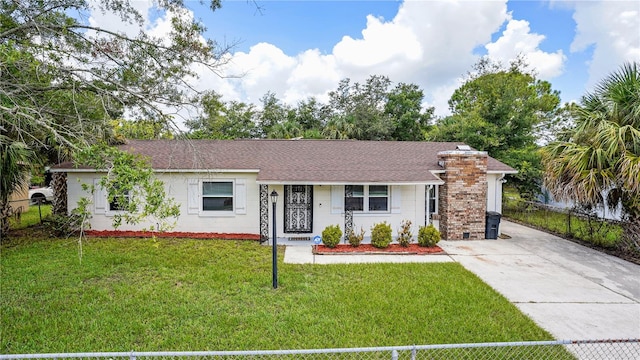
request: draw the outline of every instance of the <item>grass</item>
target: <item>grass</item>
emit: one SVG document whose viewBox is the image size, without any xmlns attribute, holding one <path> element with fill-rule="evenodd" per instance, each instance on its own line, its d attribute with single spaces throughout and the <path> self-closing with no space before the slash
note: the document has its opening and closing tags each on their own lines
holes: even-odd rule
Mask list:
<svg viewBox="0 0 640 360">
<path fill-rule="evenodd" d="M 13 216 L 10 220 L 10 228 L 15 230 L 20 229 L 24 229 L 41 223 L 40 213 L 39 210 L 38 205 L 30 205 L 28 210 L 22 213 L 18 222 Z M 52 206 L 48 204 L 40 205 L 40 210 L 42 215 L 42 219 L 52 214 L 51 213 Z"/>
<path fill-rule="evenodd" d="M 254 242 L 172 239 L 88 239 L 84 244 L 80 262 L 76 241 L 31 237 L 9 239 L 1 247 L 0 353 L 119 351 L 280 349 L 382 346 L 420 344 L 542 340 L 553 339 L 548 333 L 538 327 L 504 298 L 458 264 L 390 264 L 294 265 L 282 263 L 283 247 L 279 253 L 279 289 L 271 289 L 271 250 Z"/>
<path fill-rule="evenodd" d="M 569 212 L 559 212 L 550 210 L 521 200 L 517 194 L 510 193 L 506 193 L 503 211 L 504 215 L 516 220 L 551 231 L 555 233 L 584 241 L 601 247 L 610 249 L 615 248 L 623 233 L 622 227 L 618 224 L 596 219 L 585 219 Z"/>
</svg>

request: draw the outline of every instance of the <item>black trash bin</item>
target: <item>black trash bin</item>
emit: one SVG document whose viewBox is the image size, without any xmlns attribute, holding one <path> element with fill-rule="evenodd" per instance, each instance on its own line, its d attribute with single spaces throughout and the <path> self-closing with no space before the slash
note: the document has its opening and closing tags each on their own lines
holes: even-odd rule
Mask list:
<svg viewBox="0 0 640 360">
<path fill-rule="evenodd" d="M 487 239 L 497 239 L 499 234 L 498 234 L 501 217 L 502 215 L 497 212 L 489 211 L 491 212 L 486 212 L 486 216 L 485 237 Z"/>
</svg>

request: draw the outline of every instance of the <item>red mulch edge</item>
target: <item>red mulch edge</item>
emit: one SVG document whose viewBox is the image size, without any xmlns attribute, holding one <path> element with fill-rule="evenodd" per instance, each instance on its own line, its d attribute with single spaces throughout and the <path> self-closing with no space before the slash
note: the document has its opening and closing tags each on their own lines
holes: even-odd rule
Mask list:
<svg viewBox="0 0 640 360">
<path fill-rule="evenodd" d="M 151 237 L 174 238 L 212 239 L 239 240 L 260 240 L 260 234 L 236 233 L 231 234 L 229 233 L 210 233 L 188 232 L 162 232 L 138 231 L 102 230 L 104 231 L 94 230 L 86 231 L 86 235 L 94 237 L 124 237 L 147 238 Z"/>
<path fill-rule="evenodd" d="M 377 248 L 369 244 L 361 244 L 360 246 L 356 247 L 346 244 L 340 244 L 333 248 L 330 248 L 325 245 L 316 245 L 313 250 L 314 254 L 321 255 L 352 254 L 356 254 L 360 255 L 365 254 L 377 254 L 400 255 L 417 255 L 440 254 L 445 254 L 442 248 L 437 246 L 431 247 L 422 247 L 417 244 L 411 244 L 407 247 L 403 247 L 398 244 L 391 244 L 386 248 Z"/>
</svg>

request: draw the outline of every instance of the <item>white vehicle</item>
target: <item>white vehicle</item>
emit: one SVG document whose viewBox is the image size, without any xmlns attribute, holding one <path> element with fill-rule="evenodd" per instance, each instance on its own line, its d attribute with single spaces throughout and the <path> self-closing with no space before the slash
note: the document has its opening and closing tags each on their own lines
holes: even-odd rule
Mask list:
<svg viewBox="0 0 640 360">
<path fill-rule="evenodd" d="M 44 203 L 53 201 L 54 197 L 53 189 L 50 187 L 43 187 L 39 188 L 30 189 L 28 193 L 29 194 L 30 204 Z"/>
</svg>

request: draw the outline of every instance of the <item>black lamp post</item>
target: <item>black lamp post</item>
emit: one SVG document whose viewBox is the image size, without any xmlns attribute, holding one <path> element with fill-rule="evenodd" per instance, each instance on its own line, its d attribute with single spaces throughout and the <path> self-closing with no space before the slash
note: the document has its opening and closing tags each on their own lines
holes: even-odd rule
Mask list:
<svg viewBox="0 0 640 360">
<path fill-rule="evenodd" d="M 273 244 L 272 251 L 272 281 L 273 287 L 275 290 L 278 286 L 277 269 L 277 239 L 276 216 L 276 206 L 278 194 L 274 189 L 270 195 L 271 198 L 273 211 L 272 212 L 272 229 L 273 237 L 272 246 Z"/>
</svg>

